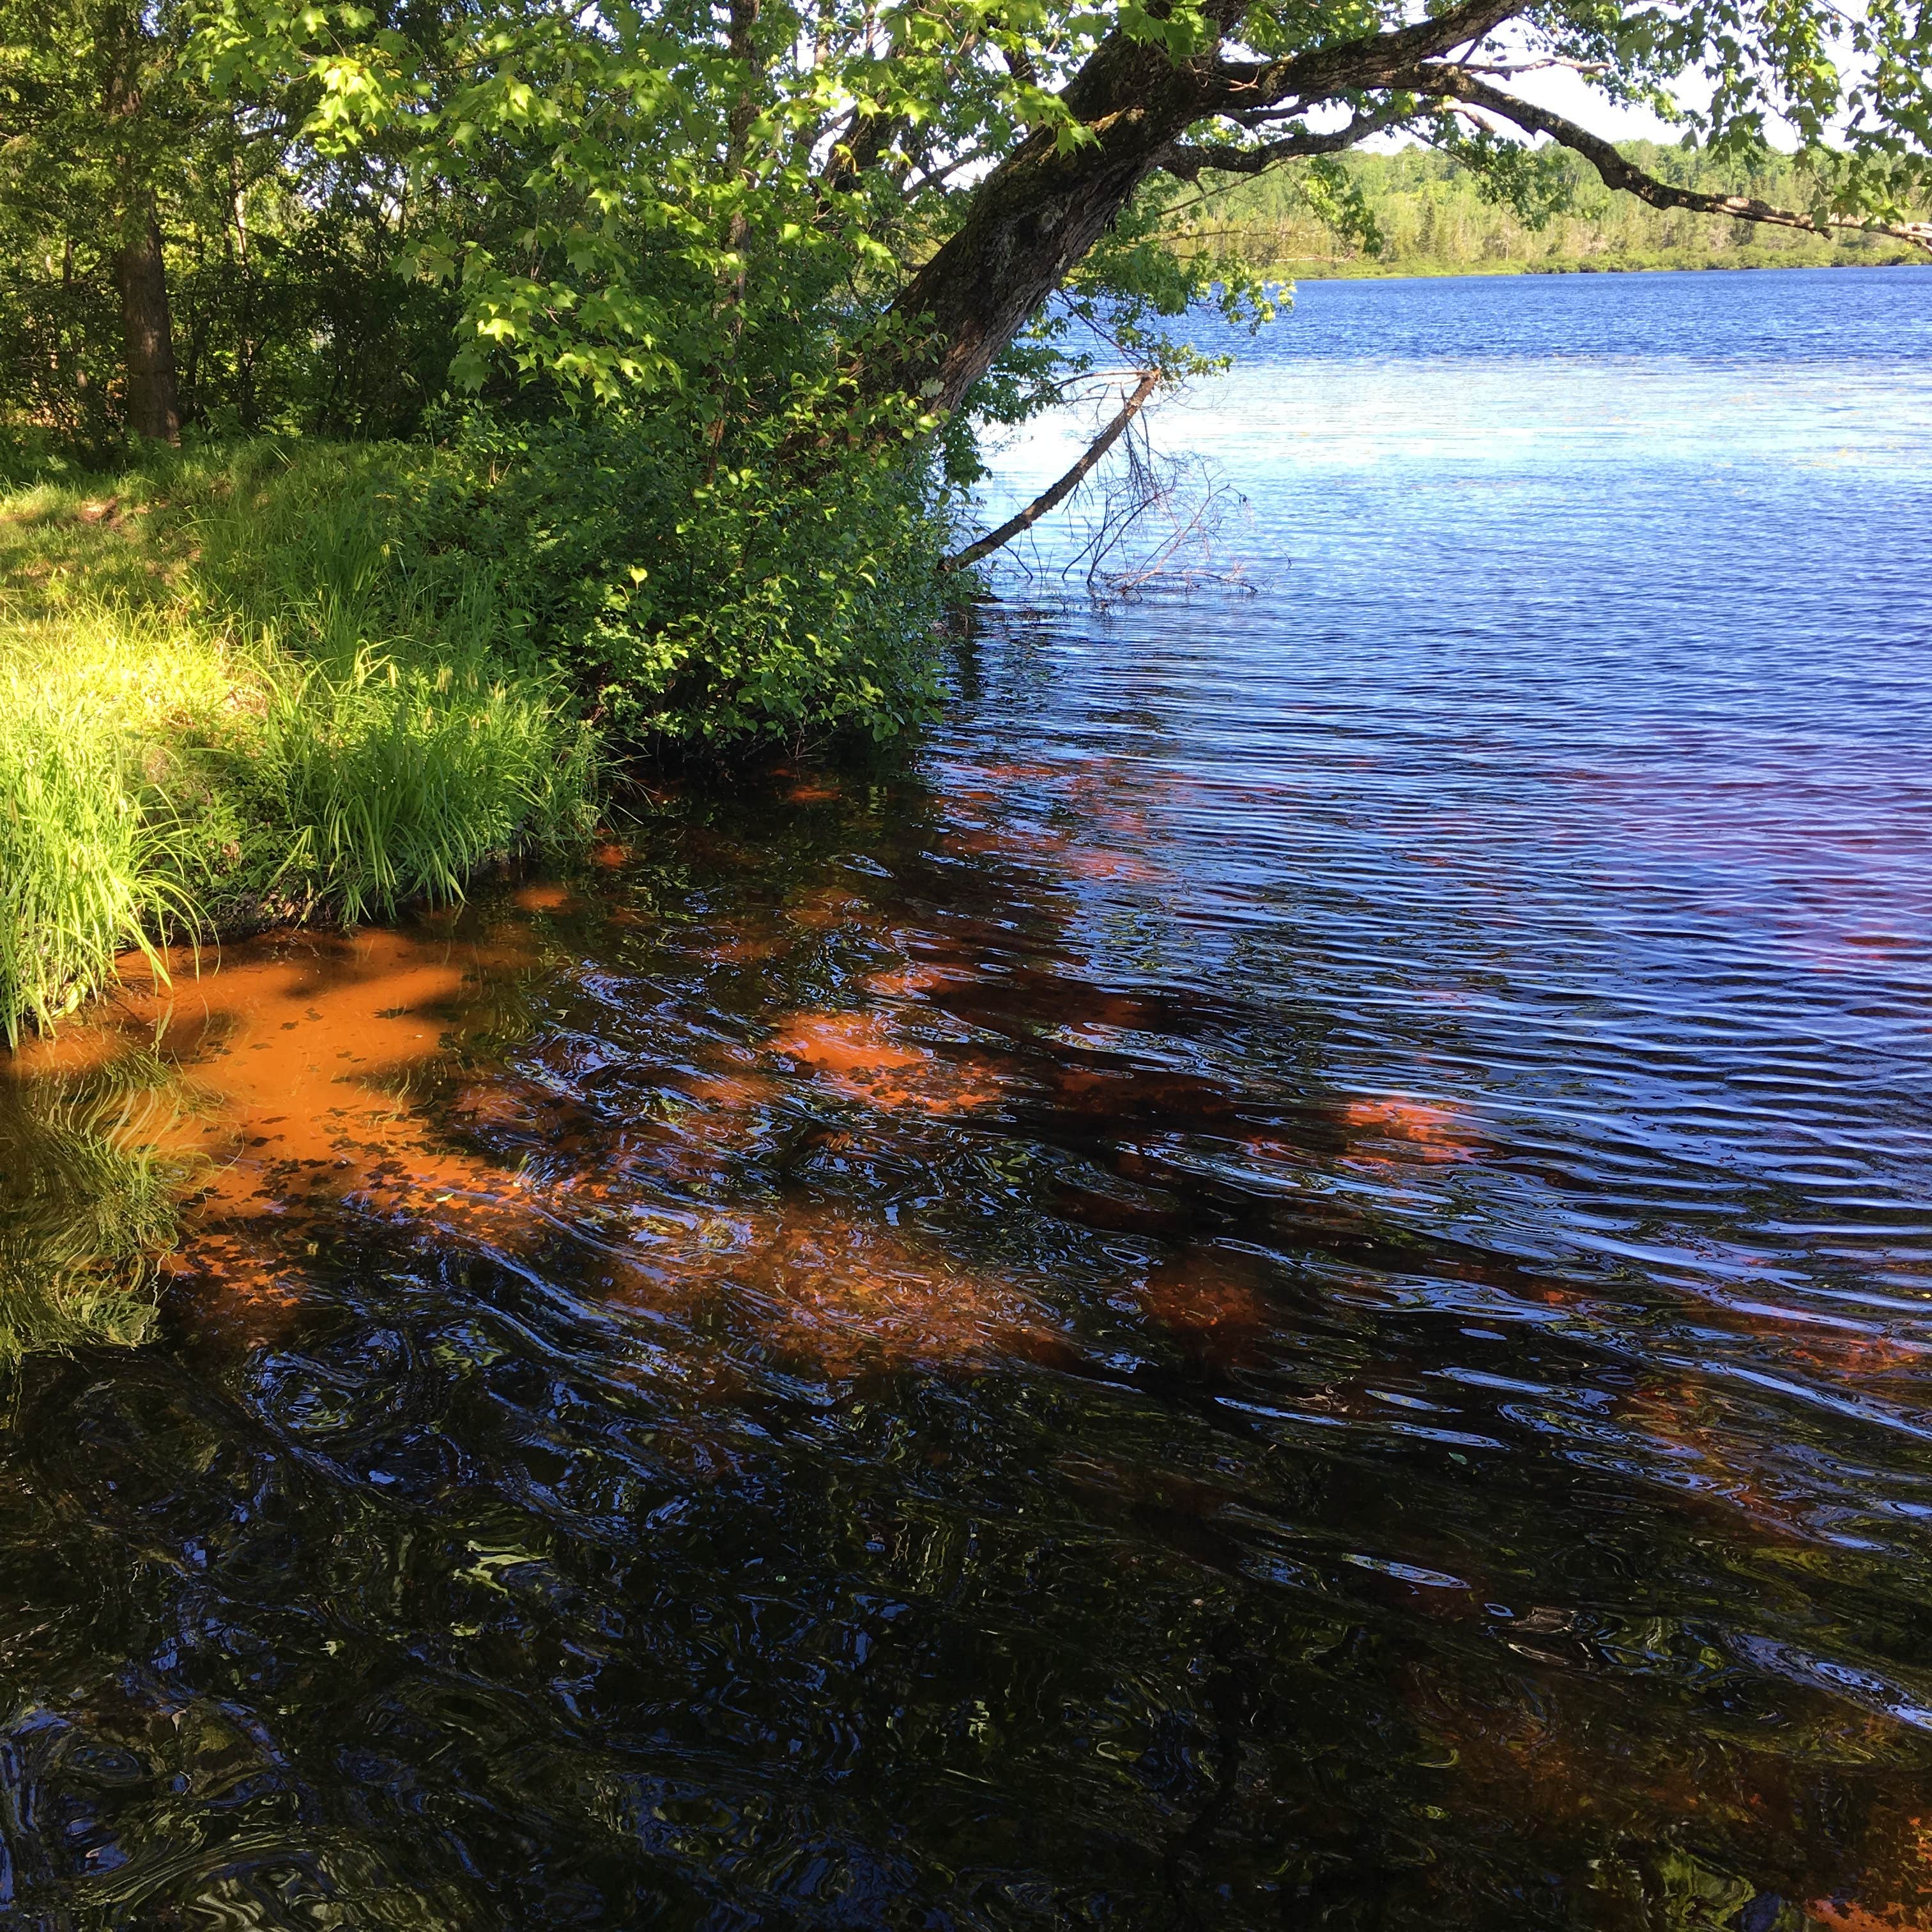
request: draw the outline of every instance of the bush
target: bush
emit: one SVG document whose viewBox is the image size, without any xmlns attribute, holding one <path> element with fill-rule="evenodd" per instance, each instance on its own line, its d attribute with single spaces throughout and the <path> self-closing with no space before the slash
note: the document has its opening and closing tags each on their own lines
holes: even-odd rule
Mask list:
<svg viewBox="0 0 1932 1932">
<path fill-rule="evenodd" d="M 408 899 L 452 900 L 487 859 L 569 842 L 592 824 L 603 746 L 718 754 L 752 745 L 892 737 L 936 703 L 944 526 L 937 483 L 905 446 L 822 440 L 802 457 L 771 430 L 764 461 L 712 460 L 704 425 L 669 415 L 522 428 L 480 416 L 462 422 L 444 446 L 276 445 L 152 456 L 140 470 L 79 489 L 65 473 L 0 499 L 0 1032 L 50 1023 L 109 980 L 117 952 L 293 916 L 380 917 Z"/>
<path fill-rule="evenodd" d="M 930 714 L 936 702 L 945 523 L 929 470 L 898 446 L 787 455 L 774 429 L 767 448 L 711 468 L 704 438 L 668 416 L 524 426 L 478 417 L 464 424 L 421 498 L 403 506 L 400 546 L 428 571 L 484 566 L 505 620 L 583 694 L 604 730 L 630 746 L 718 753 L 762 742 L 799 746 L 846 736 L 887 740 Z"/>
</svg>

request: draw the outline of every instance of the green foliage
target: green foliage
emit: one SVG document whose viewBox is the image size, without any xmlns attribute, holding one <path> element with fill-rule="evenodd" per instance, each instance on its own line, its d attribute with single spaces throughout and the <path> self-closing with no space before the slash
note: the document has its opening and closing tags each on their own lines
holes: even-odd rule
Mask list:
<svg viewBox="0 0 1932 1932">
<path fill-rule="evenodd" d="M 274 430 L 390 434 L 409 430 L 446 382 L 454 308 L 446 297 L 394 274 L 398 212 L 380 156 L 328 158 L 290 138 L 284 103 L 220 98 L 208 89 L 194 46 L 194 22 L 172 2 L 140 8 L 109 0 L 0 0 L 0 422 L 52 430 L 64 448 L 104 461 L 122 440 L 123 339 L 114 260 L 136 201 L 152 194 L 164 236 L 184 422 L 215 434 Z"/>
<path fill-rule="evenodd" d="M 1560 149 L 1511 150 L 1508 181 L 1472 172 L 1468 155 L 1414 146 L 1387 154 L 1352 153 L 1325 162 L 1359 205 L 1362 218 L 1335 218 L 1331 190 L 1316 184 L 1312 164 L 1295 164 L 1257 178 L 1215 182 L 1197 205 L 1178 211 L 1171 232 L 1178 247 L 1196 249 L 1210 265 L 1227 251 L 1286 274 L 1400 273 L 1601 267 L 1687 267 L 1924 260 L 1905 245 L 1850 232 L 1832 238 L 1654 208 L 1605 189 L 1588 163 Z M 1797 158 L 1760 148 L 1740 158 L 1714 157 L 1696 147 L 1634 142 L 1625 151 L 1648 172 L 1675 184 L 1711 193 L 1744 194 L 1781 206 L 1806 206 L 1814 186 Z"/>
<path fill-rule="evenodd" d="M 906 460 L 902 446 L 856 438 L 826 448 L 806 442 L 809 416 L 768 424 L 761 448 L 741 432 L 729 460 L 717 461 L 675 417 L 662 414 L 518 424 L 483 417 L 469 421 L 404 514 L 400 541 L 424 572 L 483 570 L 529 648 L 587 696 L 606 732 L 620 743 L 689 752 L 849 736 L 888 739 L 928 712 L 937 692 L 936 626 L 942 614 L 937 564 L 947 536 L 940 500 L 923 465 Z"/>
<path fill-rule="evenodd" d="M 408 434 L 448 389 L 523 420 L 650 406 L 683 426 L 678 473 L 710 482 L 797 448 L 800 395 L 812 397 L 815 436 L 854 434 L 836 379 L 915 266 L 970 221 L 992 170 L 1041 140 L 1066 155 L 1096 150 L 1107 117 L 1082 92 L 1096 50 L 1130 45 L 1154 78 L 1168 64 L 1330 52 L 1411 20 L 1402 0 L 1256 0 L 1232 17 L 1190 0 L 1096 8 L 1048 0 L 664 0 L 584 8 L 565 0 L 0 0 L 0 413 L 97 454 L 116 440 L 121 416 L 115 252 L 151 200 L 160 214 L 186 421 L 212 431 Z M 1932 183 L 1932 26 L 1914 0 L 1880 0 L 1847 12 L 1827 0 L 1714 0 L 1662 11 L 1622 0 L 1552 0 L 1522 10 L 1505 32 L 1512 60 L 1573 63 L 1605 99 L 1645 104 L 1694 130 L 1715 164 L 1760 173 L 1765 129 L 1787 124 L 1801 140 L 1797 204 L 1820 214 L 1900 220 Z M 1519 228 L 1534 232 L 1592 188 L 1570 161 L 1372 85 L 1276 98 L 1244 82 L 1203 103 L 1188 140 L 1306 139 L 1336 110 L 1416 128 L 1453 149 Z M 1186 194 L 1149 186 L 1069 269 L 1070 309 L 1133 355 L 1178 371 L 1189 356 L 1184 333 L 1150 325 L 1201 291 L 1195 248 L 1170 245 Z M 1378 217 L 1347 165 L 1316 155 L 1292 174 L 1297 212 L 1374 256 Z M 976 397 L 997 421 L 1049 400 L 1070 368 L 1040 353 L 1057 343 L 1052 317 Z M 1212 256 L 1244 317 L 1266 308 L 1225 226 Z M 970 476 L 974 461 L 956 426 L 946 433 L 948 473 Z"/>
<path fill-rule="evenodd" d="M 288 842 L 273 884 L 353 923 L 415 898 L 446 903 L 461 898 L 465 882 L 484 862 L 527 846 L 554 847 L 587 830 L 586 807 L 596 779 L 592 742 L 584 731 L 559 733 L 557 708 L 538 683 L 510 676 L 480 655 L 460 667 L 446 659 L 433 673 L 364 650 L 345 674 L 314 664 L 280 681 L 273 691 L 253 782 L 271 823 L 279 821 Z"/>
<path fill-rule="evenodd" d="M 0 639 L 20 689 L 3 749 L 20 799 L 7 1010 L 48 1015 L 130 939 L 269 909 L 371 912 L 411 894 L 449 895 L 489 853 L 565 836 L 589 808 L 591 728 L 616 753 L 892 736 L 930 708 L 949 491 L 977 475 L 979 424 L 1016 423 L 1118 361 L 1179 376 L 1216 366 L 1191 346 L 1184 318 L 1205 300 L 1250 327 L 1273 313 L 1259 266 L 1342 247 L 1356 260 L 1557 266 L 1616 219 L 1582 163 L 1492 128 L 1499 81 L 1560 61 L 1606 99 L 1647 103 L 1696 131 L 1700 153 L 1654 163 L 1834 216 L 1896 220 L 1932 182 L 1932 30 L 1919 0 L 1750 1 L 1541 0 L 1468 32 L 1464 10 L 1398 0 L 0 0 L 0 472 L 47 475 L 184 422 L 191 445 L 256 430 L 366 440 L 369 448 L 148 466 L 112 491 L 146 534 L 85 597 L 64 577 L 76 499 L 16 514 L 51 609 Z M 1303 161 L 1231 189 L 1202 174 L 1202 148 L 1230 145 Z M 169 657 L 199 701 L 149 716 L 125 670 Z M 1406 128 L 1447 154 L 1340 158 L 1309 150 Z M 1762 146 L 1780 116 L 1802 145 L 1789 164 Z"/>
<path fill-rule="evenodd" d="M 142 781 L 130 742 L 108 728 L 100 706 L 68 679 L 49 680 L 44 664 L 0 665 L 0 1028 L 14 1044 L 22 1015 L 45 1026 L 105 982 L 116 952 L 137 947 L 152 952 L 148 935 L 169 923 L 193 926 L 195 910 L 183 886 L 183 840 L 165 803 Z"/>
<path fill-rule="evenodd" d="M 1480 198 L 1490 206 L 1509 211 L 1526 230 L 1540 234 L 1554 218 L 1569 212 L 1578 193 L 1584 190 L 1585 171 L 1574 155 L 1556 146 L 1533 148 L 1504 139 L 1486 127 L 1466 131 L 1451 116 L 1444 116 L 1435 128 L 1435 146 L 1460 166 Z M 1339 158 L 1331 164 L 1338 172 L 1346 172 Z"/>
<path fill-rule="evenodd" d="M 402 454 L 308 448 L 292 462 L 272 449 L 247 448 L 232 460 L 165 459 L 117 479 L 110 499 L 43 485 L 0 500 L 0 550 L 11 590 L 0 615 L 0 1020 L 10 1040 L 25 1022 L 46 1026 L 110 978 L 118 951 L 314 912 L 355 920 L 416 898 L 450 900 L 485 859 L 578 838 L 593 818 L 598 764 L 590 737 L 557 679 L 522 653 L 476 566 L 442 567 L 431 596 L 382 532 L 414 470 Z"/>
</svg>

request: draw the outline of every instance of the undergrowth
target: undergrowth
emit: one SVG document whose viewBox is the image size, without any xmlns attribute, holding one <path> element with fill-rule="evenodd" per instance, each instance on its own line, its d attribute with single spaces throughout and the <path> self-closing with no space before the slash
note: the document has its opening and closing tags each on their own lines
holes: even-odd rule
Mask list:
<svg viewBox="0 0 1932 1932">
<path fill-rule="evenodd" d="M 224 455 L 166 457 L 110 482 L 41 482 L 0 497 L 0 1030 L 14 1044 L 25 1023 L 45 1028 L 108 981 L 117 954 L 297 916 L 382 916 L 407 899 L 452 900 L 485 861 L 578 836 L 593 818 L 598 765 L 591 738 L 560 679 L 517 647 L 480 568 L 442 569 L 432 598 L 386 538 L 382 500 L 400 459 L 378 452 L 252 446 Z"/>
</svg>

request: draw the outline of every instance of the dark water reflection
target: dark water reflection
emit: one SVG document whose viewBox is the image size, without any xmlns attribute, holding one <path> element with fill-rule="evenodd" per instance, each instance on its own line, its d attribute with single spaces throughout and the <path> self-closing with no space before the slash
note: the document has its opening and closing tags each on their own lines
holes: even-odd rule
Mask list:
<svg viewBox="0 0 1932 1932">
<path fill-rule="evenodd" d="M 50 1105 L 137 1062 L 172 1111 L 149 1138 L 195 1187 L 148 1344 L 21 1363 L 0 1460 L 0 1913 L 31 1926 L 1893 1928 L 1932 1924 L 1931 1212 L 1924 1202 L 1928 787 L 1898 703 L 1855 764 L 1820 748 L 1846 714 L 1801 696 L 1766 725 L 1706 718 L 1662 745 L 1628 722 L 1700 681 L 1685 626 L 1528 689 L 1474 630 L 1431 662 L 1334 631 L 1306 658 L 1222 650 L 1250 605 L 1234 602 L 994 628 L 955 722 L 913 770 L 842 779 L 806 772 L 676 802 L 569 879 L 500 886 L 456 918 L 355 939 L 270 938 L 20 1063 L 0 1119 L 17 1150 Z"/>
</svg>

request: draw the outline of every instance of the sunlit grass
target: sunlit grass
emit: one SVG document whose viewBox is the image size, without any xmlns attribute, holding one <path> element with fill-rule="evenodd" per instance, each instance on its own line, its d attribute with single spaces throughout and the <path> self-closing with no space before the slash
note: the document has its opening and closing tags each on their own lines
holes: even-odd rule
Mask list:
<svg viewBox="0 0 1932 1932">
<path fill-rule="evenodd" d="M 461 896 L 464 879 L 490 858 L 527 844 L 550 844 L 585 827 L 583 808 L 595 776 L 590 736 L 559 734 L 556 707 L 544 694 L 506 678 L 482 659 L 440 665 L 433 674 L 365 650 L 344 670 L 316 665 L 278 687 L 267 723 L 266 770 L 273 775 L 290 836 L 286 875 L 308 884 L 350 923 L 413 898 L 446 903 Z"/>
<path fill-rule="evenodd" d="M 168 458 L 120 478 L 33 486 L 0 497 L 0 1030 L 13 1044 L 24 1024 L 46 1028 L 109 981 L 117 953 L 292 916 L 379 917 L 408 899 L 452 900 L 487 859 L 573 838 L 589 826 L 597 769 L 590 736 L 554 681 L 508 652 L 488 585 L 447 574 L 431 587 L 394 558 L 385 536 L 385 499 L 409 482 L 404 458 L 382 452 L 250 446 L 227 454 Z"/>
<path fill-rule="evenodd" d="M 193 892 L 194 838 L 164 788 L 172 770 L 166 747 L 177 715 L 220 704 L 220 676 L 202 650 L 171 648 L 136 621 L 93 613 L 70 624 L 44 623 L 0 634 L 0 1024 L 12 1045 L 24 1018 L 44 1028 L 106 982 L 117 952 L 147 950 L 165 932 L 192 936 L 204 922 Z"/>
</svg>

